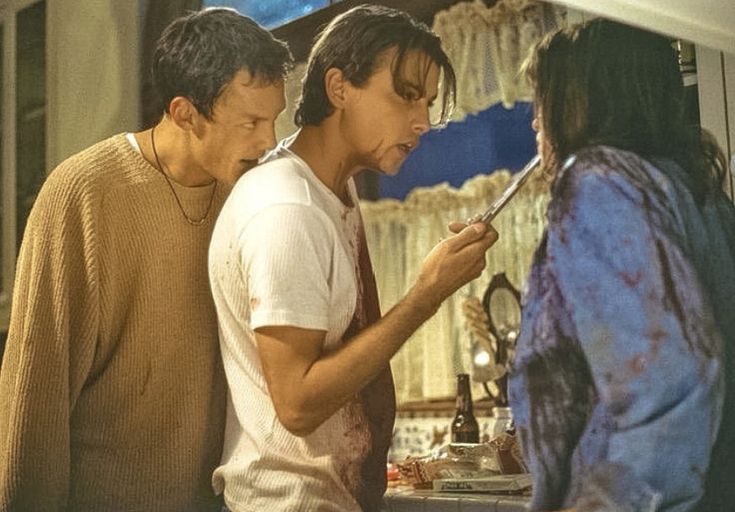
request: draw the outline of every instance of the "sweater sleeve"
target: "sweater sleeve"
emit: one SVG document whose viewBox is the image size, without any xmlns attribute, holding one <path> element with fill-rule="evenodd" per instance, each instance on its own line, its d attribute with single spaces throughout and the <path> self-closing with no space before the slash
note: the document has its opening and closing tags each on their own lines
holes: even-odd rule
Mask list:
<svg viewBox="0 0 735 512">
<path fill-rule="evenodd" d="M 60 167 L 49 178 L 39 194 L 28 221 L 17 263 L 10 325 L 0 379 L 0 510 L 64 510 L 67 506 L 70 475 L 70 424 L 75 405 L 93 360 L 98 328 L 98 304 L 94 200 L 82 175 Z"/>
</svg>

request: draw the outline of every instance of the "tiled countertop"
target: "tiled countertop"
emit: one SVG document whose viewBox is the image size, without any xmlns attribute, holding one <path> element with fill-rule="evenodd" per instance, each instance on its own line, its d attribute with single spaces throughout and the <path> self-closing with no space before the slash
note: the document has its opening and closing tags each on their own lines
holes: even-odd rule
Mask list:
<svg viewBox="0 0 735 512">
<path fill-rule="evenodd" d="M 383 512 L 525 512 L 526 506 L 529 502 L 529 497 L 504 495 L 474 493 L 470 494 L 412 490 L 389 490 L 385 497 L 386 507 Z"/>
</svg>

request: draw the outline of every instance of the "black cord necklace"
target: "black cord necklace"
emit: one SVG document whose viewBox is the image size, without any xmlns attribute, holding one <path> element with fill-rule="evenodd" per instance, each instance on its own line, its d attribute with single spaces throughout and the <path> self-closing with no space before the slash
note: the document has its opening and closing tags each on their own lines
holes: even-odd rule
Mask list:
<svg viewBox="0 0 735 512">
<path fill-rule="evenodd" d="M 210 213 L 217 186 L 217 182 L 215 181 L 206 211 L 200 219 L 194 219 L 187 215 L 170 179 L 165 171 L 157 153 L 154 137 L 155 125 L 151 130 L 151 145 L 157 166 L 157 170 L 163 175 L 168 185 L 185 220 L 190 224 L 196 226 L 202 225 Z"/>
</svg>

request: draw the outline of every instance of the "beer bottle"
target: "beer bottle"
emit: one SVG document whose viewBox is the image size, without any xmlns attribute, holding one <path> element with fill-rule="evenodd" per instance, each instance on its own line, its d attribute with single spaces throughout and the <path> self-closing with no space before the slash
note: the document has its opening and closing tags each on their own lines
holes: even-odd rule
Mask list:
<svg viewBox="0 0 735 512">
<path fill-rule="evenodd" d="M 451 427 L 451 439 L 453 443 L 479 443 L 479 428 L 478 423 L 473 414 L 473 405 L 471 395 L 469 376 L 468 374 L 457 374 L 457 383 L 456 414 Z"/>
</svg>

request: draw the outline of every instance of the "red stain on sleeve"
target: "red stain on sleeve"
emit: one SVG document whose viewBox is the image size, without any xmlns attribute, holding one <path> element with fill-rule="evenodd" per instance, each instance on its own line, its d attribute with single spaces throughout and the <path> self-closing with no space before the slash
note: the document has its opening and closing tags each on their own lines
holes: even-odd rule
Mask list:
<svg viewBox="0 0 735 512">
<path fill-rule="evenodd" d="M 624 282 L 628 287 L 634 287 L 641 281 L 642 275 L 641 271 L 639 270 L 634 273 L 626 272 L 620 272 L 620 276 Z"/>
</svg>

